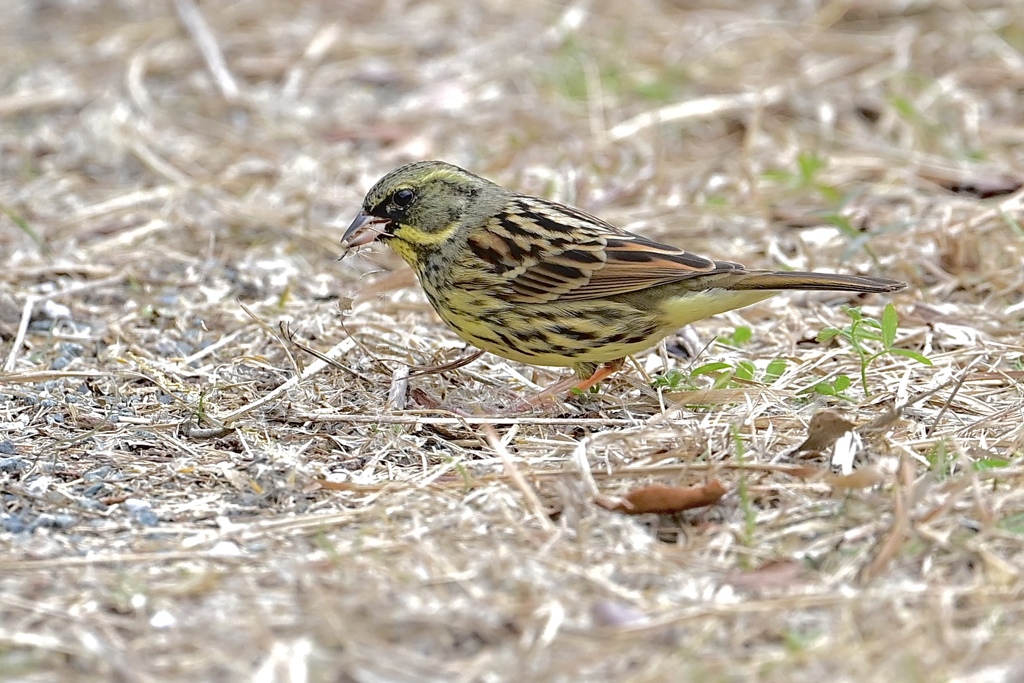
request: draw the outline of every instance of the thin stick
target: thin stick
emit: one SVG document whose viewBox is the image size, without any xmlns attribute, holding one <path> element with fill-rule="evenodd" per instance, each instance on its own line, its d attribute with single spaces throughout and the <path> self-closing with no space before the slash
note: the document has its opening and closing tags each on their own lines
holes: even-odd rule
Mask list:
<svg viewBox="0 0 1024 683">
<path fill-rule="evenodd" d="M 609 141 L 616 142 L 632 136 L 645 129 L 662 123 L 720 115 L 727 112 L 741 111 L 754 107 L 771 105 L 781 100 L 790 88 L 783 86 L 774 86 L 761 91 L 699 98 L 666 106 L 652 111 L 644 112 L 613 127 L 608 136 Z"/>
<path fill-rule="evenodd" d="M 441 426 L 504 425 L 516 424 L 538 426 L 557 426 L 570 425 L 604 427 L 622 426 L 627 427 L 637 427 L 642 425 L 644 421 L 637 419 L 605 418 L 554 418 L 513 416 L 463 416 L 439 417 L 427 415 L 403 414 L 394 415 L 388 414 L 373 415 L 361 414 L 346 414 L 323 412 L 292 413 L 294 419 L 305 422 L 335 422 L 359 424 L 435 425 Z"/>
<path fill-rule="evenodd" d="M 324 359 L 319 359 L 310 364 L 300 375 L 295 375 L 271 391 L 252 402 L 231 412 L 221 415 L 213 415 L 214 418 L 226 424 L 269 402 L 274 400 L 303 381 L 316 374 L 326 367 L 329 362 L 348 353 L 355 348 L 355 341 L 350 337 L 340 342 L 327 352 Z"/>
<path fill-rule="evenodd" d="M 545 531 L 550 534 L 555 534 L 557 529 L 546 512 L 536 493 L 518 470 L 511 455 L 498 437 L 492 425 L 486 425 L 481 430 L 489 443 L 502 461 L 506 472 L 515 486 L 522 493 L 529 508 Z"/>
<path fill-rule="evenodd" d="M 196 5 L 192 0 L 174 0 L 175 8 L 182 23 L 199 49 L 213 79 L 225 100 L 232 103 L 237 100 L 240 92 L 237 84 L 227 66 L 226 61 L 210 27 Z"/>
</svg>

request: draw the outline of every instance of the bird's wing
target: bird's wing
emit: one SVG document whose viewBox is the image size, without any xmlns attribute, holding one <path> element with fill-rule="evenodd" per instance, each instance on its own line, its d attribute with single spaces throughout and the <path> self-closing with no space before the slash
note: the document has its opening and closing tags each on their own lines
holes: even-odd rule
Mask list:
<svg viewBox="0 0 1024 683">
<path fill-rule="evenodd" d="M 466 244 L 476 256 L 485 261 L 502 283 L 502 297 L 511 302 L 533 303 L 597 299 L 641 290 L 698 276 L 744 269 L 738 264 L 714 261 L 672 246 L 661 244 L 618 228 L 577 209 L 531 197 L 515 196 L 500 215 L 490 219 L 486 225 L 469 236 Z"/>
</svg>

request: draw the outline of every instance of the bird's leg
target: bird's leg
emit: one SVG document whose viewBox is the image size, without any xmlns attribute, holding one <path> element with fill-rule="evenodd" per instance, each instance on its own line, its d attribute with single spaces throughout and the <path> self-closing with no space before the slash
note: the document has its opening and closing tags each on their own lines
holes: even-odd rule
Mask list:
<svg viewBox="0 0 1024 683">
<path fill-rule="evenodd" d="M 607 362 L 599 367 L 586 379 L 577 383 L 572 389 L 585 392 L 621 369 L 626 358 L 622 358 Z"/>
<path fill-rule="evenodd" d="M 541 405 L 547 400 L 551 399 L 567 391 L 579 390 L 581 392 L 585 392 L 619 370 L 624 363 L 625 359 L 621 358 L 603 364 L 595 369 L 589 376 L 582 380 L 579 376 L 572 376 L 562 379 L 522 404 L 522 409 L 534 408 Z"/>
</svg>

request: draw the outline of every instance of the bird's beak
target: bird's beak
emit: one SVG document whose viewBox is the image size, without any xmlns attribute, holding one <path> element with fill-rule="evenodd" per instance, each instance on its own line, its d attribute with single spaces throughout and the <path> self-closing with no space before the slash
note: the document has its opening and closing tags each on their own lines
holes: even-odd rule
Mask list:
<svg viewBox="0 0 1024 683">
<path fill-rule="evenodd" d="M 352 222 L 345 232 L 341 241 L 346 248 L 353 248 L 370 243 L 384 234 L 383 228 L 390 220 L 373 216 L 365 212 L 361 212 Z"/>
</svg>

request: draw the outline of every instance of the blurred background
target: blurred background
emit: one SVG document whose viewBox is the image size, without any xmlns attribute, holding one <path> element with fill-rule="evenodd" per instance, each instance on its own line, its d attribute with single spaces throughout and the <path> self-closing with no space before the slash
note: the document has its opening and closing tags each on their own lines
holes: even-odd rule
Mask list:
<svg viewBox="0 0 1024 683">
<path fill-rule="evenodd" d="M 975 197 L 1014 190 L 1019 166 L 1022 11 L 1015 3 L 861 2 L 575 2 L 315 2 L 174 2 L 7 0 L 3 25 L 5 56 L 0 67 L 0 190 L 6 210 L 24 220 L 23 230 L 5 220 L 3 251 L 15 264 L 39 258 L 41 243 L 57 255 L 94 260 L 115 235 L 119 246 L 168 243 L 186 261 L 205 250 L 224 263 L 284 249 L 302 253 L 300 288 L 317 280 L 339 248 L 327 224 L 346 221 L 371 183 L 386 170 L 412 159 L 442 158 L 521 190 L 576 203 L 615 222 L 721 257 L 818 267 L 871 258 L 859 232 L 897 233 L 905 256 L 929 258 L 940 268 L 969 269 L 975 244 L 971 235 L 957 235 Z M 835 249 L 819 256 L 800 236 L 812 224 L 831 226 Z M 935 283 L 945 275 L 903 263 L 886 263 L 885 274 Z M 930 216 L 936 197 L 952 215 Z M 1001 252 L 987 256 L 1004 266 L 1014 261 Z M 829 234 L 812 233 L 811 246 L 822 246 Z M 219 252 L 255 246 L 251 255 Z M 965 201 L 951 201 L 950 192 L 967 192 Z"/>
</svg>

